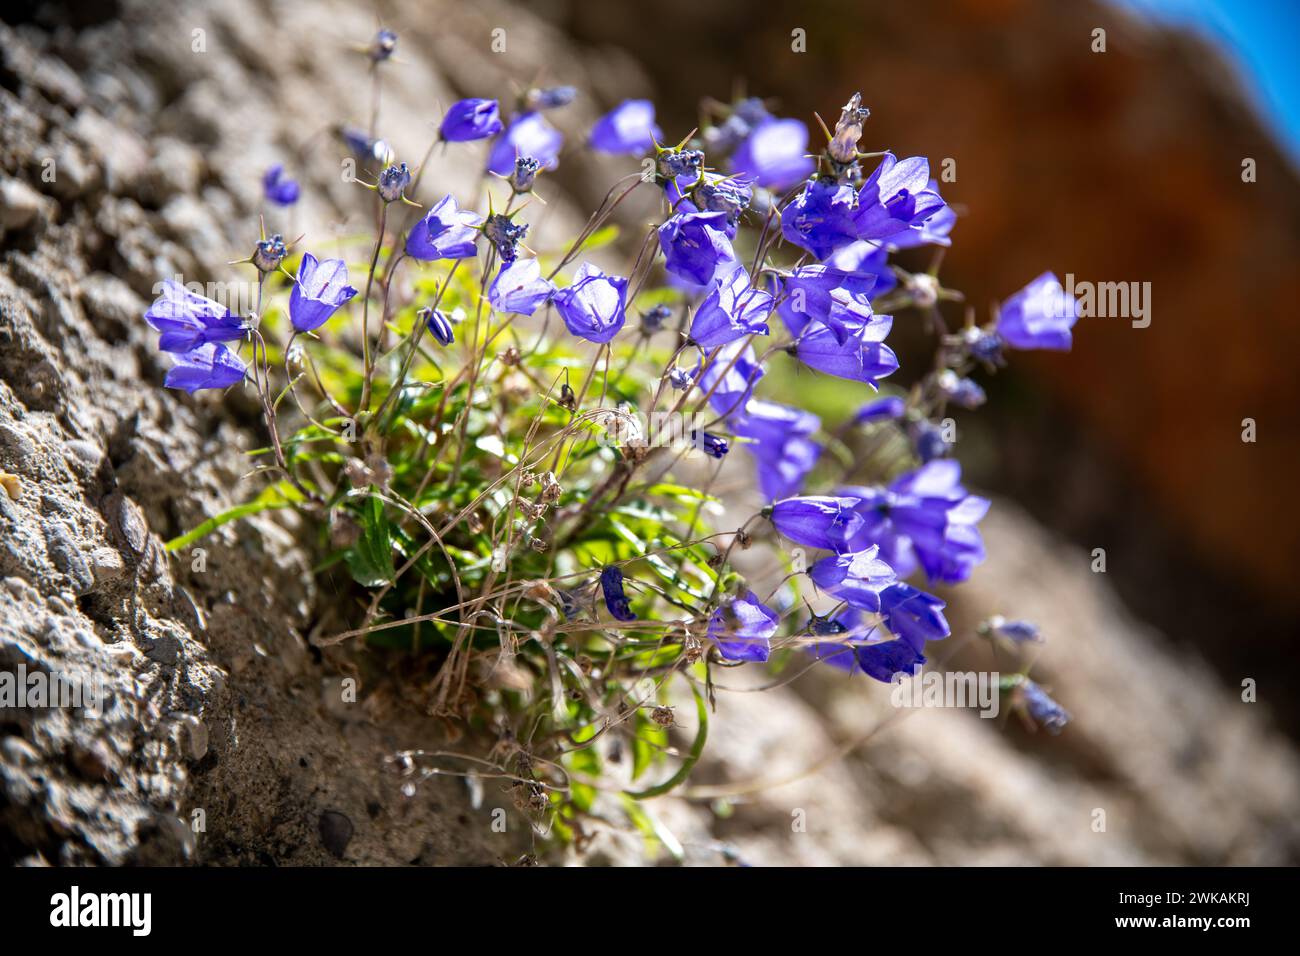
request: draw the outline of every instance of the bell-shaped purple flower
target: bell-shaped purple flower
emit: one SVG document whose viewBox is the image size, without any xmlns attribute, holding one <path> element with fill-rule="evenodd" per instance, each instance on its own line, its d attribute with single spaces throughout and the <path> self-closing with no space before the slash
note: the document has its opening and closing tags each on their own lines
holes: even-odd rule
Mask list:
<svg viewBox="0 0 1300 956">
<path fill-rule="evenodd" d="M 807 153 L 809 134 L 807 126 L 799 120 L 767 118 L 758 123 L 731 156 L 731 171 L 751 179 L 758 185 L 776 191 L 784 191 L 810 174 L 814 168 L 814 161 Z"/>
<path fill-rule="evenodd" d="M 893 637 L 882 628 L 862 623 L 862 613 L 857 608 L 849 607 L 833 618 L 821 622 L 814 634 L 836 637 L 835 641 L 810 645 L 809 651 L 814 658 L 851 673 L 861 672 L 883 683 L 891 683 L 897 675 L 914 675 L 926 662 L 926 658 L 911 642 Z"/>
<path fill-rule="evenodd" d="M 840 249 L 827 260 L 827 265 L 836 270 L 855 275 L 869 274 L 876 278 L 871 291 L 872 296 L 880 296 L 897 286 L 898 280 L 888 262 L 889 251 L 885 246 L 862 240 L 858 240 Z"/>
<path fill-rule="evenodd" d="M 556 288 L 554 284 L 542 276 L 540 264 L 535 258 L 518 259 L 501 268 L 488 291 L 488 299 L 493 309 L 502 312 L 531 315 L 555 294 Z"/>
<path fill-rule="evenodd" d="M 894 351 L 880 341 L 887 334 L 892 322 L 891 316 L 874 315 L 871 320 L 843 340 L 837 330 L 821 322 L 810 323 L 789 350 L 805 365 L 831 375 L 876 386 L 877 381 L 897 370 L 899 363 Z"/>
<path fill-rule="evenodd" d="M 782 211 L 782 233 L 786 240 L 810 252 L 819 260 L 824 260 L 860 238 L 857 222 L 858 198 L 852 187 L 827 180 L 817 179 L 809 182 L 799 196 Z"/>
<path fill-rule="evenodd" d="M 1040 685 L 1026 677 L 1020 676 L 1013 687 L 1013 704 L 1030 717 L 1034 722 L 1043 727 L 1051 734 L 1058 734 L 1070 721 L 1070 714 L 1045 691 Z"/>
<path fill-rule="evenodd" d="M 859 500 L 853 497 L 804 496 L 783 499 L 772 506 L 770 517 L 777 531 L 785 537 L 800 544 L 840 552 L 854 550 L 848 545 L 862 524 L 862 518 L 855 510 Z"/>
<path fill-rule="evenodd" d="M 637 620 L 637 615 L 631 611 L 630 602 L 624 591 L 624 577 L 618 566 L 610 565 L 603 568 L 600 577 L 600 583 L 605 604 L 610 613 L 616 620 L 627 622 Z"/>
<path fill-rule="evenodd" d="M 874 319 L 870 296 L 875 286 L 876 276 L 868 273 L 845 272 L 828 265 L 813 264 L 797 268 L 782 280 L 783 296 L 778 312 L 795 338 L 802 334 L 809 322 L 818 321 L 834 331 L 838 340 L 842 342 L 862 329 Z"/>
<path fill-rule="evenodd" d="M 913 676 L 923 667 L 927 660 L 923 653 L 910 642 L 902 639 L 862 645 L 854 648 L 857 665 L 861 671 L 876 680 L 885 683 L 892 683 L 898 675 Z"/>
<path fill-rule="evenodd" d="M 820 560 L 809 569 L 809 575 L 817 587 L 853 607 L 872 612 L 881 611 L 881 593 L 899 581 L 893 568 L 879 557 L 879 549 L 875 546 L 861 551 L 834 555 Z"/>
<path fill-rule="evenodd" d="M 499 115 L 499 108 L 496 100 L 490 99 L 471 98 L 459 101 L 451 106 L 444 117 L 440 127 L 440 139 L 449 142 L 462 142 L 473 141 L 493 136 L 502 131 L 504 127 Z"/>
<path fill-rule="evenodd" d="M 477 255 L 476 243 L 483 220 L 471 210 L 461 210 L 452 196 L 448 195 L 439 202 L 412 228 L 405 245 L 406 254 L 421 261 L 468 258 Z"/>
<path fill-rule="evenodd" d="M 866 180 L 858 194 L 857 237 L 866 240 L 884 240 L 919 225 L 943 209 L 944 203 L 938 192 L 930 188 L 928 161 L 922 157 L 913 157 L 900 161 L 891 153 L 886 153 L 880 164 Z"/>
<path fill-rule="evenodd" d="M 1045 272 L 1001 304 L 996 325 L 996 332 L 1012 347 L 1020 349 L 1040 349 L 1068 351 L 1072 344 L 1072 329 L 1078 318 L 1078 302 L 1067 293 L 1053 273 Z"/>
<path fill-rule="evenodd" d="M 729 660 L 756 661 L 767 661 L 770 651 L 770 638 L 778 628 L 780 619 L 776 612 L 764 605 L 751 590 L 742 596 L 729 602 L 716 610 L 711 617 L 707 631 L 708 637 L 716 643 L 722 656 Z"/>
<path fill-rule="evenodd" d="M 906 406 L 904 399 L 897 396 L 885 396 L 866 403 L 854 414 L 854 422 L 858 424 L 869 424 L 900 419 L 905 414 Z"/>
<path fill-rule="evenodd" d="M 957 216 L 952 207 L 945 204 L 942 208 L 918 224 L 883 239 L 884 244 L 896 249 L 912 248 L 925 245 L 951 246 L 950 234 L 957 221 Z M 938 195 L 938 186 L 936 181 L 930 180 L 928 188 Z"/>
<path fill-rule="evenodd" d="M 246 333 L 244 322 L 221 304 L 189 290 L 179 282 L 169 279 L 162 282 L 160 294 L 144 315 L 145 320 L 161 334 L 159 345 L 161 351 L 176 353 L 188 352 L 207 343 L 242 340 Z"/>
<path fill-rule="evenodd" d="M 569 331 L 576 336 L 598 344 L 608 343 L 622 329 L 625 319 L 625 300 L 628 281 L 625 277 L 607 275 L 591 264 L 585 262 L 579 268 L 570 285 L 554 294 L 553 303 Z"/>
<path fill-rule="evenodd" d="M 1043 639 L 1038 626 L 1032 622 L 1023 620 L 1009 620 L 1000 615 L 993 615 L 980 624 L 978 631 L 983 637 L 1000 637 L 1017 644 L 1028 643 L 1042 643 Z"/>
<path fill-rule="evenodd" d="M 910 643 L 918 651 L 922 650 L 927 641 L 943 639 L 950 634 L 950 627 L 942 613 L 945 603 L 938 598 L 906 583 L 899 583 L 887 588 L 881 593 L 881 610 L 885 626 L 893 635 Z"/>
<path fill-rule="evenodd" d="M 343 259 L 327 259 L 319 262 L 311 253 L 304 253 L 290 297 L 289 309 L 292 326 L 299 332 L 309 332 L 324 324 L 339 308 L 355 296 L 358 290 L 348 285 L 348 272 Z"/>
<path fill-rule="evenodd" d="M 265 196 L 270 202 L 283 206 L 293 205 L 299 199 L 300 193 L 299 184 L 286 176 L 283 164 L 278 163 L 271 166 L 263 176 L 263 191 Z"/>
<path fill-rule="evenodd" d="M 550 169 L 558 165 L 558 155 L 563 142 L 563 135 L 548 123 L 539 112 L 529 112 L 516 117 L 494 143 L 488 162 L 488 170 L 504 177 L 512 174 L 518 156 L 528 156 L 538 161 L 544 167 Z"/>
<path fill-rule="evenodd" d="M 814 466 L 823 448 L 810 438 L 820 427 L 820 419 L 811 412 L 758 399 L 751 398 L 744 408 L 731 417 L 733 434 L 752 440 L 746 446 L 756 460 L 759 489 L 765 499 L 770 501 L 794 495 L 800 490 L 804 479 Z"/>
<path fill-rule="evenodd" d="M 210 342 L 181 354 L 173 354 L 174 366 L 167 372 L 164 383 L 166 387 L 178 389 L 191 393 L 201 389 L 224 389 L 243 380 L 248 366 L 224 345 Z"/>
<path fill-rule="evenodd" d="M 849 487 L 841 490 L 841 494 L 858 498 L 857 511 L 863 520 L 849 544 L 855 549 L 878 545 L 882 556 L 901 576 L 909 576 L 919 565 L 931 581 L 954 583 L 966 580 L 975 566 L 985 559 L 985 548 L 977 525 L 989 508 L 989 500 L 969 494 L 960 482 L 961 468 L 957 460 L 936 460 L 900 476 L 886 488 Z"/>
<path fill-rule="evenodd" d="M 726 236 L 727 218 L 724 212 L 675 213 L 659 227 L 658 233 L 667 271 L 700 286 L 708 285 L 717 276 L 728 272 L 737 262 L 730 239 Z"/>
<path fill-rule="evenodd" d="M 755 385 L 765 373 L 748 341 L 742 338 L 721 346 L 711 361 L 703 356 L 690 376 L 697 381 L 697 388 L 700 395 L 707 396 L 710 407 L 719 415 L 726 417 L 743 410 L 750 399 Z"/>
<path fill-rule="evenodd" d="M 769 331 L 766 320 L 773 307 L 774 297 L 768 292 L 751 286 L 749 276 L 743 266 L 736 264 L 728 276 L 719 280 L 700 305 L 692 321 L 689 334 L 692 342 L 701 348 L 711 349 L 751 334 L 767 335 Z"/>
<path fill-rule="evenodd" d="M 590 132 L 589 143 L 592 149 L 603 153 L 640 155 L 651 149 L 662 137 L 662 132 L 655 122 L 655 109 L 651 100 L 631 99 L 625 101 L 597 121 Z"/>
</svg>

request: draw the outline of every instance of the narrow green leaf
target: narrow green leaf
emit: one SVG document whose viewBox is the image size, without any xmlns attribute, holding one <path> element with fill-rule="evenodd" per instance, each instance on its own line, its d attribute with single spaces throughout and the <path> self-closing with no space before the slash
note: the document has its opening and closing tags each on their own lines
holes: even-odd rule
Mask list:
<svg viewBox="0 0 1300 956">
<path fill-rule="evenodd" d="M 264 511 L 292 506 L 303 501 L 303 496 L 286 481 L 280 481 L 264 489 L 255 499 L 233 507 L 206 520 L 192 530 L 165 543 L 165 551 L 172 552 L 188 546 L 226 524 Z"/>
<path fill-rule="evenodd" d="M 692 690 L 696 700 L 698 723 L 697 734 L 688 754 L 675 774 L 661 784 L 639 791 L 624 790 L 625 794 L 639 800 L 660 796 L 670 792 L 686 780 L 702 753 L 707 738 L 708 720 L 707 706 L 703 697 L 693 683 Z"/>
<path fill-rule="evenodd" d="M 378 587 L 392 580 L 395 571 L 393 562 L 391 530 L 385 514 L 383 501 L 372 495 L 363 506 L 360 516 L 362 532 L 356 544 L 346 552 L 346 560 L 354 579 L 365 587 Z"/>
</svg>

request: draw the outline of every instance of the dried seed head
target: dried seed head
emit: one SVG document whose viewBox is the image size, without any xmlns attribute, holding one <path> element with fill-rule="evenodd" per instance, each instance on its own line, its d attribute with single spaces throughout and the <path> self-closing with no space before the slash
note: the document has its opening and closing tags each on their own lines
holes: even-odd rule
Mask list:
<svg viewBox="0 0 1300 956">
<path fill-rule="evenodd" d="M 345 477 L 353 487 L 362 488 L 371 484 L 371 475 L 369 469 L 361 459 L 351 458 L 346 461 L 343 469 Z"/>
<path fill-rule="evenodd" d="M 546 504 L 554 504 L 561 497 L 563 489 L 556 479 L 553 472 L 548 471 L 541 476 L 539 480 L 542 487 L 539 500 Z"/>
<path fill-rule="evenodd" d="M 672 708 L 667 706 L 657 706 L 651 712 L 650 719 L 659 726 L 666 728 L 673 726 L 675 722 L 674 712 Z"/>
<path fill-rule="evenodd" d="M 365 463 L 371 477 L 371 482 L 382 489 L 387 489 L 391 480 L 393 472 L 391 465 L 384 456 L 373 453 L 367 456 Z"/>
<path fill-rule="evenodd" d="M 546 581 L 538 580 L 527 584 L 523 592 L 525 597 L 531 600 L 546 603 L 550 603 L 556 600 L 553 587 Z"/>
</svg>

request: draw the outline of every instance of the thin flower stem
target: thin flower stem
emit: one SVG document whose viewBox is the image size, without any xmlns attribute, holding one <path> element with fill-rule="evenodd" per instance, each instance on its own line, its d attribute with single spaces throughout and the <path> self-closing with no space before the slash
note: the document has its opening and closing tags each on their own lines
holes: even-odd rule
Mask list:
<svg viewBox="0 0 1300 956">
<path fill-rule="evenodd" d="M 364 377 L 358 413 L 363 414 L 368 411 L 369 407 L 374 369 L 371 358 L 369 323 L 368 319 L 370 300 L 376 269 L 386 230 L 388 203 L 382 203 L 379 220 L 378 233 L 368 272 L 366 286 L 363 298 L 363 319 L 362 338 Z"/>
</svg>

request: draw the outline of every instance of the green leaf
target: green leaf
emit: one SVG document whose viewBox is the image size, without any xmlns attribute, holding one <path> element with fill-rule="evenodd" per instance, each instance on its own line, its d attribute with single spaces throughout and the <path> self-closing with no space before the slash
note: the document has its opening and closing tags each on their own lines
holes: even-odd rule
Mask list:
<svg viewBox="0 0 1300 956">
<path fill-rule="evenodd" d="M 707 704 L 696 686 L 692 684 L 692 691 L 696 700 L 698 724 L 697 734 L 688 754 L 677 772 L 663 783 L 638 791 L 625 790 L 624 793 L 635 799 L 641 800 L 663 795 L 671 791 L 686 780 L 702 753 L 707 738 L 708 720 Z"/>
<path fill-rule="evenodd" d="M 632 779 L 637 780 L 646 769 L 654 762 L 668 742 L 668 736 L 666 730 L 645 717 L 643 713 L 638 712 L 636 720 L 636 730 L 633 742 L 633 762 Z"/>
<path fill-rule="evenodd" d="M 360 518 L 362 533 L 356 544 L 346 552 L 346 560 L 353 577 L 359 584 L 368 587 L 378 587 L 392 580 L 394 573 L 391 532 L 384 510 L 384 503 L 379 497 L 370 496 L 361 510 Z"/>
<path fill-rule="evenodd" d="M 301 493 L 286 481 L 281 481 L 267 487 L 254 499 L 231 508 L 206 520 L 192 530 L 165 543 L 165 551 L 172 552 L 188 546 L 226 524 L 264 511 L 292 506 L 301 503 L 304 499 Z"/>
</svg>

